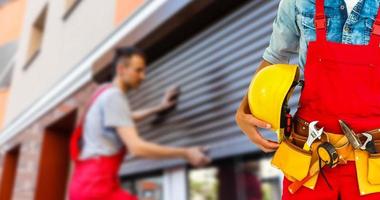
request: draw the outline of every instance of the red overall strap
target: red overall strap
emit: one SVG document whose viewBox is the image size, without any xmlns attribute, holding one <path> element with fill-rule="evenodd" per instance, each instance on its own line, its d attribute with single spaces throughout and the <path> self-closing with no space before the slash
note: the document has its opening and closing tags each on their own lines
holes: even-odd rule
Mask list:
<svg viewBox="0 0 380 200">
<path fill-rule="evenodd" d="M 371 45 L 376 45 L 376 47 L 379 47 L 380 43 L 380 8 L 379 6 L 377 16 L 373 25 L 373 26 L 370 42 Z"/>
<path fill-rule="evenodd" d="M 316 40 L 319 41 L 323 40 L 327 40 L 326 35 L 326 19 L 324 9 L 324 0 L 316 0 L 316 7 L 315 20 L 316 36 Z"/>
<path fill-rule="evenodd" d="M 104 91 L 112 86 L 112 84 L 105 84 L 96 90 L 94 94 L 92 96 L 90 100 L 85 106 L 84 111 L 72 135 L 70 143 L 70 149 L 71 159 L 75 161 L 78 161 L 79 155 L 81 150 L 79 142 L 81 140 L 83 132 L 83 126 L 86 115 L 88 111 L 91 106 L 100 95 Z"/>
</svg>

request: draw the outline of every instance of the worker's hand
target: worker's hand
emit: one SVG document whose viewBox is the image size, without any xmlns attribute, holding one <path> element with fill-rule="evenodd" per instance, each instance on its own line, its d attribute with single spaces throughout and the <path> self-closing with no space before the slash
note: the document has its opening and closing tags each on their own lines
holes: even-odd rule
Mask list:
<svg viewBox="0 0 380 200">
<path fill-rule="evenodd" d="M 250 112 L 248 103 L 247 96 L 245 96 L 240 105 L 240 106 L 237 111 L 236 114 L 235 118 L 236 122 L 240 128 L 249 138 L 252 142 L 256 144 L 259 148 L 265 152 L 272 152 L 276 150 L 278 148 L 279 144 L 276 142 L 269 140 L 265 139 L 258 130 L 258 127 L 263 128 L 269 129 L 271 126 L 270 124 L 260 120 L 254 117 Z"/>
<path fill-rule="evenodd" d="M 206 155 L 207 151 L 207 149 L 203 147 L 191 147 L 186 149 L 186 153 L 185 157 L 191 165 L 195 166 L 196 167 L 200 167 L 209 164 L 211 161 L 211 159 Z"/>
<path fill-rule="evenodd" d="M 164 96 L 159 106 L 159 111 L 163 111 L 171 108 L 176 105 L 177 101 L 177 97 L 179 94 L 179 88 L 175 86 L 170 86 L 165 92 Z"/>
</svg>

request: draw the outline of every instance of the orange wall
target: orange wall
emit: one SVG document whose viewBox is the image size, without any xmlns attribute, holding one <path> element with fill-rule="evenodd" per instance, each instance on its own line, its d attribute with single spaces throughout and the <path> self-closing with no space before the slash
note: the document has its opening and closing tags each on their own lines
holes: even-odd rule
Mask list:
<svg viewBox="0 0 380 200">
<path fill-rule="evenodd" d="M 9 93 L 9 89 L 8 88 L 6 89 L 0 89 L 0 129 L 2 129 L 3 128 L 4 118 L 6 110 L 7 101 Z"/>
<path fill-rule="evenodd" d="M 121 23 L 140 6 L 144 3 L 144 0 L 116 0 L 115 25 L 119 25 Z"/>
<path fill-rule="evenodd" d="M 2 6 L 0 6 L 0 33 L 1 31 L 0 38 L 0 46 L 4 44 L 15 40 L 18 39 L 21 32 L 24 19 L 25 10 L 26 4 L 26 0 L 12 0 L 14 1 L 9 1 L 5 4 Z"/>
</svg>

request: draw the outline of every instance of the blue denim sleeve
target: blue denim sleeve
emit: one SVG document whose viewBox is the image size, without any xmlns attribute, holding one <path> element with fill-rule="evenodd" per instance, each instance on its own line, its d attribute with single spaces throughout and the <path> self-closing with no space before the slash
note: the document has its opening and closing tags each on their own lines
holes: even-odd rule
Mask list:
<svg viewBox="0 0 380 200">
<path fill-rule="evenodd" d="M 290 56 L 298 53 L 299 47 L 300 32 L 296 20 L 296 6 L 295 0 L 281 0 L 277 14 L 277 15 L 273 23 L 273 31 L 271 37 L 269 46 L 266 49 L 263 55 L 263 59 L 269 62 L 274 64 L 283 63 L 289 63 Z"/>
</svg>

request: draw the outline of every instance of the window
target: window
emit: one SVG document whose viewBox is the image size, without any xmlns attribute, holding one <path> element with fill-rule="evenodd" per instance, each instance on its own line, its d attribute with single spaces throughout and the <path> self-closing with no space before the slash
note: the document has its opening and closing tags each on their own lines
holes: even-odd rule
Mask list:
<svg viewBox="0 0 380 200">
<path fill-rule="evenodd" d="M 151 174 L 146 176 L 132 179 L 128 178 L 128 180 L 124 181 L 122 181 L 122 187 L 125 189 L 138 196 L 140 200 L 163 200 L 163 176 L 161 173 L 160 175 L 156 174 L 155 175 Z"/>
<path fill-rule="evenodd" d="M 232 199 L 247 200 L 259 199 L 264 200 L 274 200 L 281 199 L 281 188 L 282 176 L 280 172 L 272 167 L 268 158 L 261 158 L 245 159 L 237 157 L 220 161 L 218 161 L 211 166 L 206 168 L 192 169 L 188 170 L 188 178 L 189 200 L 228 200 Z"/>
<path fill-rule="evenodd" d="M 25 66 L 24 65 L 24 70 L 26 70 L 37 56 L 40 52 L 40 50 L 44 33 L 47 11 L 47 6 L 45 6 L 45 7 L 42 11 L 38 16 L 34 22 L 31 31 L 29 46 L 29 48 L 27 54 L 27 62 Z"/>
<path fill-rule="evenodd" d="M 208 167 L 210 168 L 194 169 L 190 170 L 188 175 L 189 187 L 189 192 L 190 198 L 188 199 L 195 200 L 199 199 L 201 200 L 205 199 L 206 200 L 216 200 L 220 198 L 218 198 L 219 180 L 217 176 L 218 174 L 218 168 L 216 167 Z"/>
<path fill-rule="evenodd" d="M 81 1 L 82 0 L 65 0 L 65 12 L 63 18 L 63 20 L 66 20 L 71 14 L 75 9 Z"/>
<path fill-rule="evenodd" d="M 158 200 L 163 199 L 163 191 L 162 193 L 163 182 L 162 177 L 151 177 L 149 178 L 141 179 L 136 181 L 136 185 L 137 193 L 140 199 L 143 200 Z"/>
<path fill-rule="evenodd" d="M 74 5 L 77 0 L 65 0 L 65 4 L 66 8 L 65 6 L 66 10 L 67 10 Z"/>
</svg>

